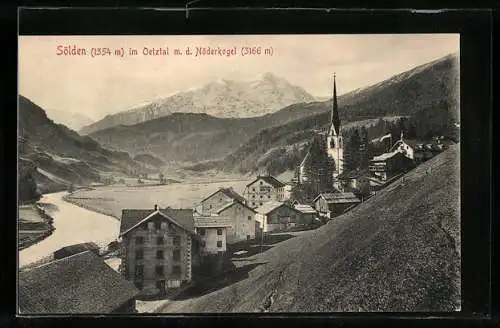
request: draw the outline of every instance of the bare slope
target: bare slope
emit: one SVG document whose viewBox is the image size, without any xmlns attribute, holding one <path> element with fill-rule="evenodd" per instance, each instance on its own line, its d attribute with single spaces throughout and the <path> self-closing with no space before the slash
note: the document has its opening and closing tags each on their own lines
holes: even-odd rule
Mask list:
<svg viewBox="0 0 500 328">
<path fill-rule="evenodd" d="M 19 101 L 19 133 L 18 137 L 19 149 L 19 166 L 32 168 L 34 177 L 43 192 L 58 190 L 67 183 L 83 184 L 98 180 L 101 172 L 120 172 L 127 175 L 129 170 L 138 167 L 137 163 L 133 161 L 127 153 L 118 151 L 113 151 L 103 148 L 100 144 L 89 137 L 81 135 L 61 124 L 57 124 L 48 117 L 43 109 L 21 95 Z"/>
<path fill-rule="evenodd" d="M 265 310 L 270 312 L 375 311 L 454 311 L 460 308 L 459 193 L 458 146 L 456 145 L 408 173 L 403 186 L 398 180 L 352 211 L 315 231 L 308 232 L 279 244 L 260 255 L 248 258 L 249 268 L 248 276 L 234 284 L 197 298 L 173 301 L 164 308 L 163 312 L 252 312 Z"/>
</svg>

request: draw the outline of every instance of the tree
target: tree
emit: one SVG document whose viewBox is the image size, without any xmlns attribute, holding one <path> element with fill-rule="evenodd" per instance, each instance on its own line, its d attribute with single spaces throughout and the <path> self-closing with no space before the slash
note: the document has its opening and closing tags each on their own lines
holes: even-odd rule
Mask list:
<svg viewBox="0 0 500 328">
<path fill-rule="evenodd" d="M 34 168 L 30 167 L 22 166 L 19 173 L 18 188 L 18 197 L 21 202 L 29 201 L 38 200 L 40 196 L 39 192 L 37 191 L 37 187 L 35 179 L 33 177 Z"/>
<path fill-rule="evenodd" d="M 166 180 L 162 172 L 159 173 L 159 178 L 160 184 L 166 184 Z"/>
<path fill-rule="evenodd" d="M 364 125 L 361 129 L 360 138 L 360 148 L 359 146 L 360 152 L 360 160 L 358 163 L 358 167 L 364 167 L 367 162 L 370 158 L 368 155 L 369 139 L 368 135 L 368 131 Z"/>
<path fill-rule="evenodd" d="M 346 146 L 347 146 L 344 152 L 345 161 L 344 166 L 347 171 L 354 170 L 359 166 L 360 160 L 360 136 L 358 130 L 359 129 L 355 129 L 349 139 L 349 141 Z"/>
<path fill-rule="evenodd" d="M 332 158 L 329 157 L 326 150 L 326 141 L 320 136 L 316 136 L 313 140 L 310 150 L 310 160 L 309 165 L 306 166 L 306 173 L 308 180 L 316 190 L 316 194 L 318 193 L 331 191 L 333 188 L 333 175 L 335 168 L 335 164 Z"/>
</svg>

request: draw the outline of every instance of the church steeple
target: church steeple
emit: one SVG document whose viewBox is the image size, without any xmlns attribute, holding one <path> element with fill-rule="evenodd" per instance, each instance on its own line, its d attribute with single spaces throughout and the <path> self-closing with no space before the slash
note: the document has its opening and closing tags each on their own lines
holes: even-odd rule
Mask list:
<svg viewBox="0 0 500 328">
<path fill-rule="evenodd" d="M 334 178 L 343 172 L 343 140 L 341 128 L 341 124 L 339 116 L 337 99 L 336 80 L 336 75 L 334 72 L 333 99 L 333 104 L 331 116 L 331 120 L 329 130 L 327 136 L 328 152 L 328 156 L 332 158 L 335 166 L 334 171 Z"/>
<path fill-rule="evenodd" d="M 336 85 L 336 75 L 334 72 L 333 98 L 333 104 L 331 116 L 331 126 L 333 126 L 335 135 L 336 134 L 340 134 L 340 120 L 338 110 L 337 96 Z"/>
</svg>

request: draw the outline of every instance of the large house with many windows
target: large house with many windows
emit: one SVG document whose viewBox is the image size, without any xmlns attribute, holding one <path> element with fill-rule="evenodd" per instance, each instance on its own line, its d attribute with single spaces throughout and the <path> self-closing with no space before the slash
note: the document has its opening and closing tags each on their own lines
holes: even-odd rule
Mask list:
<svg viewBox="0 0 500 328">
<path fill-rule="evenodd" d="M 274 177 L 270 175 L 266 175 L 262 176 L 259 175 L 251 182 L 247 185 L 244 192 L 244 196 L 246 200 L 246 204 L 252 208 L 256 208 L 263 205 L 265 203 L 271 201 L 284 201 L 287 194 L 286 185 L 282 182 L 278 180 Z"/>
<path fill-rule="evenodd" d="M 120 270 L 127 280 L 132 281 L 145 294 L 164 294 L 168 288 L 176 288 L 192 279 L 192 267 L 200 263 L 200 256 L 202 244 L 194 229 L 194 219 L 192 210 L 168 208 L 160 209 L 156 204 L 154 209 L 124 209 L 122 213 L 119 237 L 122 241 L 124 249 Z"/>
</svg>

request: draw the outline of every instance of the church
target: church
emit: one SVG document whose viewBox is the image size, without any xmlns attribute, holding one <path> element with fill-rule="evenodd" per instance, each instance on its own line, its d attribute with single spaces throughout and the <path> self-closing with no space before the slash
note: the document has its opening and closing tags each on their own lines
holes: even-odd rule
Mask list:
<svg viewBox="0 0 500 328">
<path fill-rule="evenodd" d="M 325 153 L 327 160 L 325 162 L 332 166 L 327 172 L 331 172 L 332 176 L 330 177 L 325 177 L 326 180 L 332 180 L 335 186 L 338 179 L 336 178 L 343 172 L 344 156 L 344 144 L 341 127 L 341 123 L 339 115 L 337 99 L 336 82 L 336 77 L 334 73 L 333 90 L 333 102 L 329 125 L 327 131 L 321 133 L 314 139 L 321 144 L 321 148 Z M 311 180 L 310 174 L 312 162 L 314 162 L 313 153 L 310 149 L 302 161 L 297 169 L 297 182 L 301 184 Z"/>
</svg>

